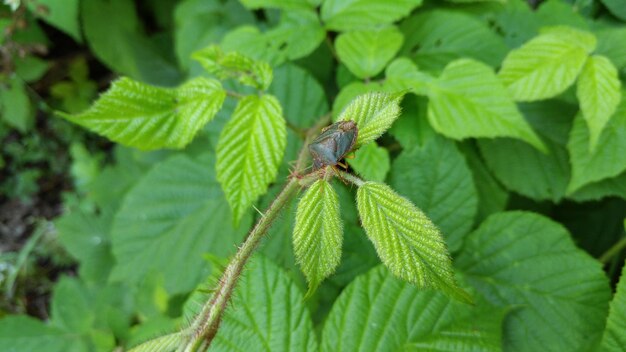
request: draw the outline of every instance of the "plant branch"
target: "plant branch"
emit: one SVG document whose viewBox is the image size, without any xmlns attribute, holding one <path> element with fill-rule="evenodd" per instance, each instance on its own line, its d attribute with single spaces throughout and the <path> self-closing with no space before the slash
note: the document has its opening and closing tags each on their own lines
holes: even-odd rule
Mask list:
<svg viewBox="0 0 626 352">
<path fill-rule="evenodd" d="M 626 237 L 623 237 L 621 240 L 608 249 L 605 253 L 600 256 L 599 261 L 604 264 L 608 263 L 612 258 L 614 256 L 617 254 L 625 248 L 626 248 Z"/>
<path fill-rule="evenodd" d="M 314 171 L 304 175 L 300 174 L 305 170 L 305 166 L 309 160 L 308 144 L 330 120 L 330 114 L 321 117 L 317 124 L 306 131 L 304 146 L 300 151 L 294 171 L 285 186 L 258 221 L 227 266 L 220 280 L 219 285 L 209 301 L 205 303 L 200 313 L 194 320 L 190 328 L 191 334 L 189 340 L 181 350 L 186 352 L 197 351 L 205 351 L 210 345 L 216 334 L 229 301 L 246 264 L 262 239 L 284 206 L 295 197 L 302 186 L 309 185 L 321 176 L 320 172 Z"/>
<path fill-rule="evenodd" d="M 340 177 L 352 183 L 358 187 L 362 186 L 365 182 L 365 181 L 354 175 L 344 171 L 338 170 Z"/>
</svg>

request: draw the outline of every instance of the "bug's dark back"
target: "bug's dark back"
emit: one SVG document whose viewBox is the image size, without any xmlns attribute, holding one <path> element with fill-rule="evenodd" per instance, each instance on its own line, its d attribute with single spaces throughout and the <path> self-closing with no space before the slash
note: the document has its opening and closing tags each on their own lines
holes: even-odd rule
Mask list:
<svg viewBox="0 0 626 352">
<path fill-rule="evenodd" d="M 326 166 L 334 166 L 344 158 L 344 156 L 350 152 L 354 146 L 358 136 L 358 129 L 354 121 L 340 121 L 324 129 L 320 134 L 308 147 L 313 159 L 313 165 L 315 170 Z"/>
</svg>

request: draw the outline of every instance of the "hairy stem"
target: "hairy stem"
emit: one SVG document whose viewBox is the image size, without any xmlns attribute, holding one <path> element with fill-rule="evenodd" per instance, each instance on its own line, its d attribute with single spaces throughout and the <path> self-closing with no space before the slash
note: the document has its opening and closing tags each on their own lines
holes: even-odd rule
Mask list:
<svg viewBox="0 0 626 352">
<path fill-rule="evenodd" d="M 300 152 L 294 170 L 287 183 L 258 221 L 227 266 L 220 280 L 219 285 L 211 298 L 203 307 L 200 313 L 194 320 L 189 330 L 191 331 L 190 338 L 186 345 L 179 350 L 187 352 L 207 350 L 216 334 L 229 301 L 246 264 L 262 239 L 269 229 L 272 223 L 277 217 L 282 209 L 290 200 L 296 196 L 301 187 L 309 185 L 321 176 L 317 171 L 305 175 L 301 174 L 310 158 L 307 148 L 308 143 L 318 134 L 320 129 L 329 121 L 331 115 L 324 115 L 316 125 L 308 130 L 305 137 L 304 146 Z"/>
</svg>

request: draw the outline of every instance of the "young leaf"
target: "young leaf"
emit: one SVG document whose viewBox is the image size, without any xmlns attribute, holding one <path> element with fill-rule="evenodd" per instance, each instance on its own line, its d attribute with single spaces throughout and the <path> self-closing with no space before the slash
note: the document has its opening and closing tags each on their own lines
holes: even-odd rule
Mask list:
<svg viewBox="0 0 626 352">
<path fill-rule="evenodd" d="M 617 70 L 610 60 L 603 56 L 594 55 L 588 59 L 578 79 L 577 94 L 582 114 L 586 121 L 590 134 L 590 149 L 593 153 L 601 134 L 608 121 L 615 111 L 621 99 L 620 81 Z"/>
<path fill-rule="evenodd" d="M 586 61 L 589 53 L 595 49 L 596 39 L 592 34 L 571 28 L 565 27 L 560 27 L 555 30 L 549 31 L 536 37 L 517 49 L 511 51 L 503 61 L 499 76 L 516 101 L 531 101 L 551 98 L 565 91 L 575 80 Z"/>
<path fill-rule="evenodd" d="M 367 352 L 390 351 L 501 351 L 502 325 L 507 310 L 494 307 L 481 301 L 475 306 L 456 302 L 437 292 L 424 292 L 394 277 L 381 265 L 364 275 L 358 277 L 346 288 L 335 302 L 324 324 L 321 351 L 356 351 Z"/>
<path fill-rule="evenodd" d="M 448 137 L 455 139 L 462 139 L 470 137 L 511 137 L 520 139 L 525 141 L 542 151 L 546 151 L 546 147 L 525 120 L 518 110 L 515 104 L 506 93 L 504 88 L 490 67 L 476 61 L 468 59 L 460 59 L 449 64 L 438 79 L 434 81 L 429 90 L 429 96 L 428 117 L 434 129 Z"/>
<path fill-rule="evenodd" d="M 516 307 L 506 319 L 504 349 L 512 351 L 535 351 L 544 350 L 567 351 L 589 350 L 598 341 L 607 311 L 610 292 L 608 281 L 599 262 L 577 247 L 567 230 L 561 225 L 540 215 L 526 212 L 516 211 L 495 214 L 486 219 L 477 230 L 468 236 L 456 263 L 463 273 L 463 277 L 492 303 L 503 307 L 510 306 Z"/>
<path fill-rule="evenodd" d="M 390 93 L 374 92 L 358 96 L 350 103 L 339 116 L 337 120 L 350 120 L 355 121 L 358 127 L 358 136 L 356 144 L 356 148 L 364 145 L 376 139 L 386 131 L 400 114 L 400 102 L 403 96 L 403 93 Z"/>
<path fill-rule="evenodd" d="M 263 256 L 257 256 L 251 261 L 233 295 L 232 307 L 227 310 L 222 323 L 210 349 L 217 351 L 265 351 L 288 352 L 292 351 L 313 352 L 318 350 L 316 338 L 309 312 L 305 304 L 305 300 L 298 287 L 288 274 Z"/>
<path fill-rule="evenodd" d="M 169 334 L 160 336 L 139 345 L 130 349 L 129 352 L 171 352 L 175 351 L 178 347 L 182 345 L 185 337 L 181 332 L 177 332 Z"/>
<path fill-rule="evenodd" d="M 323 2 L 321 9 L 321 17 L 327 29 L 338 31 L 344 31 L 357 29 L 370 28 L 375 25 L 388 24 L 396 21 L 403 17 L 407 16 L 415 8 L 422 4 L 422 0 L 396 0 L 392 2 L 384 0 L 327 0 Z"/>
<path fill-rule="evenodd" d="M 456 251 L 461 247 L 464 237 L 471 229 L 477 212 L 478 198 L 471 172 L 464 158 L 453 141 L 438 136 L 430 140 L 421 148 L 414 146 L 406 149 L 394 160 L 389 179 L 389 184 L 395 189 L 417 205 L 442 231 L 449 250 Z M 357 156 L 361 150 L 356 152 Z"/>
<path fill-rule="evenodd" d="M 209 74 L 215 74 L 219 79 L 233 78 L 237 79 L 240 83 L 253 87 L 260 90 L 266 90 L 272 82 L 272 69 L 267 63 L 260 61 L 256 61 L 237 52 L 223 52 L 219 46 L 212 45 L 193 53 L 192 58 L 199 62 Z"/>
<path fill-rule="evenodd" d="M 293 238 L 294 255 L 309 283 L 309 293 L 313 292 L 323 280 L 332 274 L 340 263 L 343 234 L 342 224 L 340 219 L 338 195 L 328 181 L 321 179 L 315 182 L 306 192 L 299 202 L 297 209 Z"/>
<path fill-rule="evenodd" d="M 614 297 L 610 304 L 609 313 L 601 345 L 604 351 L 608 351 L 612 352 L 623 351 L 626 346 L 626 265 L 623 265 L 622 272 Z"/>
<path fill-rule="evenodd" d="M 390 168 L 390 159 L 388 150 L 379 146 L 374 142 L 366 145 L 359 149 L 355 154 L 355 159 L 346 159 L 350 165 L 356 172 L 367 180 L 380 182 L 384 181 Z"/>
<path fill-rule="evenodd" d="M 286 147 L 287 140 L 286 125 L 280 104 L 276 98 L 270 95 L 256 96 L 252 95 L 244 97 L 240 100 L 231 118 L 225 126 L 220 135 L 217 147 L 217 178 L 223 188 L 233 213 L 234 220 L 237 224 L 245 212 L 259 196 L 265 192 L 268 186 L 275 178 Z"/>
<path fill-rule="evenodd" d="M 352 31 L 340 34 L 335 41 L 336 50 L 340 61 L 344 63 L 353 74 L 362 79 L 375 76 L 383 70 L 385 66 L 395 55 L 402 45 L 403 39 L 402 33 L 395 27 L 390 26 L 374 29 Z"/>
<path fill-rule="evenodd" d="M 623 99 L 616 111 L 605 127 L 598 141 L 597 147 L 592 153 L 589 149 L 589 130 L 580 114 L 574 121 L 567 146 L 570 154 L 570 158 L 572 166 L 572 177 L 567 190 L 570 194 L 586 184 L 608 178 L 616 176 L 626 170 L 626 99 Z"/>
<path fill-rule="evenodd" d="M 155 87 L 126 78 L 122 78 L 114 82 L 110 89 L 99 98 L 90 109 L 78 115 L 60 114 L 64 118 L 119 143 L 145 150 L 165 148 L 182 148 L 189 144 L 197 132 L 214 117 L 225 99 L 225 93 L 219 81 L 202 78 L 192 80 L 175 89 Z"/>
<path fill-rule="evenodd" d="M 372 182 L 366 182 L 357 190 L 357 205 L 362 224 L 368 236 L 373 243 L 381 260 L 390 270 L 393 274 L 416 285 L 420 288 L 432 288 L 439 289 L 452 297 L 465 302 L 471 302 L 472 298 L 455 283 L 453 268 L 444 240 L 440 232 L 422 211 L 417 208 L 408 200 L 400 196 L 385 184 Z"/>
</svg>

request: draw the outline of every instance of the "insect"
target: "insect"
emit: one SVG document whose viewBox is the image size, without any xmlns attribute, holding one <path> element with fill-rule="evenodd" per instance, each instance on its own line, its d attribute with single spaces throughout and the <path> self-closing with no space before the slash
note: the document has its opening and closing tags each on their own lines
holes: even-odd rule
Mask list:
<svg viewBox="0 0 626 352">
<path fill-rule="evenodd" d="M 354 121 L 340 121 L 329 126 L 323 129 L 319 136 L 314 139 L 308 146 L 310 152 L 313 160 L 313 169 L 316 170 L 326 166 L 334 166 L 339 164 L 345 168 L 348 168 L 340 162 L 352 149 L 356 142 L 358 134 L 358 129 Z"/>
</svg>

